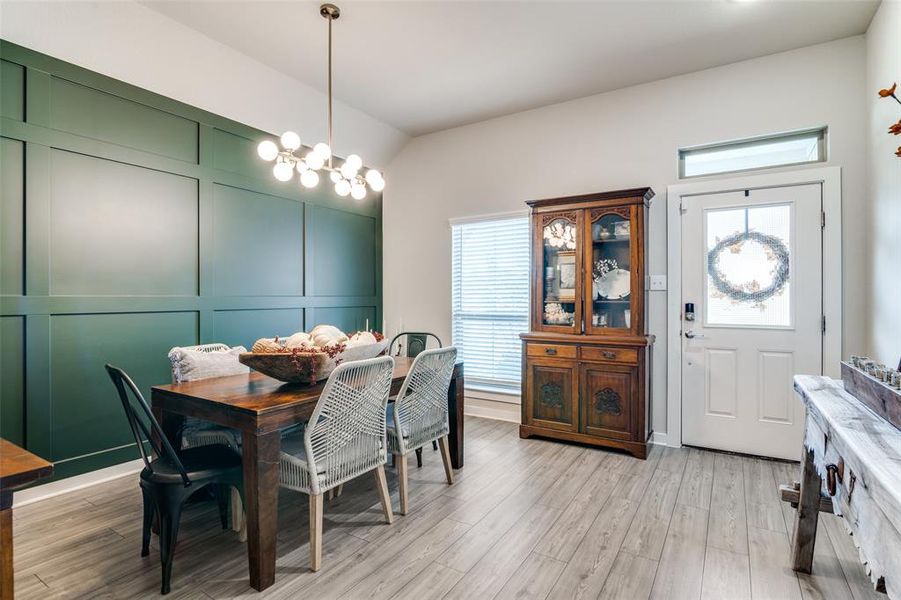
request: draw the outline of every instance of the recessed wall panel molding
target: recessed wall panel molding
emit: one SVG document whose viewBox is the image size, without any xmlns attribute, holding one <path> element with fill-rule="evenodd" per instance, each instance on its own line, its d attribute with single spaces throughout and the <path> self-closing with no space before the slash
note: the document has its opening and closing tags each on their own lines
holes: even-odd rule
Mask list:
<svg viewBox="0 0 901 600">
<path fill-rule="evenodd" d="M 306 250 L 308 257 L 308 285 L 306 294 L 316 296 L 368 296 L 376 294 L 376 238 L 380 235 L 374 218 L 319 206 L 309 206 L 307 212 L 307 237 Z"/>
<path fill-rule="evenodd" d="M 307 324 L 309 329 L 319 324 L 331 324 L 348 333 L 365 329 L 368 320 L 369 328 L 381 331 L 381 323 L 376 323 L 376 307 L 313 307 L 308 310 Z"/>
<path fill-rule="evenodd" d="M 0 116 L 19 121 L 24 120 L 24 91 L 25 71 L 22 66 L 5 60 L 0 60 Z"/>
<path fill-rule="evenodd" d="M 24 317 L 14 316 L 2 316 L 0 320 L 0 400 L 0 437 L 20 445 L 24 443 L 25 391 L 24 359 L 25 339 Z"/>
<path fill-rule="evenodd" d="M 0 295 L 22 295 L 24 288 L 24 159 L 24 142 L 7 138 L 0 138 Z"/>
<path fill-rule="evenodd" d="M 213 158 L 213 168 L 248 177 L 256 178 L 267 181 L 272 176 L 270 164 L 259 159 L 256 148 L 258 142 L 240 135 L 219 129 L 213 129 L 212 134 Z"/>
<path fill-rule="evenodd" d="M 86 137 L 113 143 L 195 164 L 198 158 L 198 123 L 194 121 L 114 95 L 53 76 L 50 83 L 50 123 L 53 128 Z"/>
<path fill-rule="evenodd" d="M 194 312 L 160 313 L 140 313 L 57 315 L 50 318 L 51 445 L 53 461 L 67 460 L 133 443 L 118 397 L 104 368 L 105 364 L 110 363 L 128 372 L 149 400 L 151 385 L 172 381 L 167 354 L 172 347 L 192 345 L 198 342 L 198 314 Z"/>
<path fill-rule="evenodd" d="M 197 295 L 198 286 L 198 183 L 195 179 L 62 151 L 53 151 L 51 158 L 50 286 L 52 295 L 119 295 L 142 296 Z"/>
<path fill-rule="evenodd" d="M 213 205 L 214 239 L 213 262 L 214 266 L 213 289 L 216 296 L 256 296 L 303 295 L 303 205 L 297 201 L 222 185 L 213 184 Z"/>
<path fill-rule="evenodd" d="M 264 337 L 287 336 L 304 329 L 304 309 L 258 309 L 228 310 L 214 311 L 214 330 L 213 339 L 204 341 L 225 343 L 231 346 L 241 345 L 249 350 L 257 339 Z"/>
</svg>

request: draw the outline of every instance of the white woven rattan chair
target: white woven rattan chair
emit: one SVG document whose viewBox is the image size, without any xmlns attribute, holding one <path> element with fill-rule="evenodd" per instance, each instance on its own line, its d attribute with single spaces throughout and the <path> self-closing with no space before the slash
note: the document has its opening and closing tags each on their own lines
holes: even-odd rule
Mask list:
<svg viewBox="0 0 901 600">
<path fill-rule="evenodd" d="M 392 523 L 393 517 L 384 468 L 387 459 L 386 424 L 386 408 L 391 384 L 394 362 L 388 355 L 371 359 L 343 363 L 332 372 L 303 433 L 294 433 L 283 438 L 280 462 L 280 486 L 310 495 L 309 502 L 311 570 L 318 571 L 321 563 L 323 494 L 367 472 L 374 472 L 381 503 L 387 523 Z"/>
<path fill-rule="evenodd" d="M 448 485 L 454 482 L 447 437 L 449 432 L 447 395 L 457 355 L 456 348 L 452 346 L 424 351 L 417 355 L 394 402 L 389 406 L 387 435 L 389 450 L 394 456 L 394 461 L 398 472 L 400 503 L 400 514 L 406 514 L 408 507 L 407 474 L 407 455 L 436 439 L 440 448 Z"/>
</svg>

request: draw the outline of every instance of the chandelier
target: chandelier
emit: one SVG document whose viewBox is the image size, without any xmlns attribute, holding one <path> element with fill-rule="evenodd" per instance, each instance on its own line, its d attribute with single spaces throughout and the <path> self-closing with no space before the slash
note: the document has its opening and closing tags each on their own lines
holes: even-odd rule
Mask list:
<svg viewBox="0 0 901 600">
<path fill-rule="evenodd" d="M 292 131 L 287 131 L 280 136 L 280 146 L 271 140 L 265 140 L 260 143 L 257 150 L 260 158 L 270 162 L 274 161 L 273 174 L 277 180 L 285 182 L 292 180 L 295 169 L 298 173 L 301 185 L 307 188 L 315 188 L 320 182 L 320 172 L 327 172 L 337 194 L 342 197 L 349 195 L 358 200 L 365 199 L 367 191 L 367 186 L 375 192 L 381 192 L 385 186 L 384 178 L 378 170 L 370 169 L 361 175 L 363 164 L 361 157 L 355 154 L 348 155 L 340 167 L 333 167 L 332 143 L 332 22 L 341 15 L 338 6 L 329 3 L 320 5 L 320 13 L 328 22 L 328 143 L 320 142 L 316 144 L 301 157 L 301 140 L 298 134 Z"/>
</svg>

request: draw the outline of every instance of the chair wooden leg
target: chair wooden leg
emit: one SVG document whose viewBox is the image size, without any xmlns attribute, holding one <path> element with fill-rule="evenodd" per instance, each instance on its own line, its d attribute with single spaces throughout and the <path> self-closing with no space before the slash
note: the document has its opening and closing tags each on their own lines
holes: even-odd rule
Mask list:
<svg viewBox="0 0 901 600">
<path fill-rule="evenodd" d="M 395 462 L 397 470 L 399 491 L 400 507 L 399 513 L 406 516 L 408 509 L 408 491 L 407 487 L 408 469 L 407 455 L 402 454 L 400 455 L 395 455 Z"/>
<path fill-rule="evenodd" d="M 141 488 L 143 500 L 143 520 L 141 557 L 149 556 L 149 548 L 151 537 L 151 531 L 155 513 L 155 504 L 151 492 L 142 486 Z"/>
<path fill-rule="evenodd" d="M 309 520 L 310 542 L 310 556 L 311 570 L 315 572 L 319 570 L 321 566 L 322 544 L 323 514 L 323 494 L 311 495 L 309 499 Z"/>
<path fill-rule="evenodd" d="M 337 486 L 334 490 L 334 497 L 336 498 L 340 497 L 343 491 L 343 483 Z"/>
<path fill-rule="evenodd" d="M 417 468 L 421 468 L 423 463 L 422 462 L 422 447 L 418 448 L 417 448 L 415 452 L 416 456 Z"/>
<path fill-rule="evenodd" d="M 388 489 L 384 465 L 379 465 L 374 471 L 377 489 L 384 514 L 386 522 L 390 525 L 393 521 L 393 514 L 390 496 Z"/>
<path fill-rule="evenodd" d="M 243 504 L 239 490 L 232 486 L 230 494 L 230 503 L 231 529 L 236 532 L 246 531 L 244 524 Z"/>
<path fill-rule="evenodd" d="M 444 466 L 447 482 L 450 486 L 454 481 L 454 477 L 447 436 L 443 436 L 437 440 L 441 451 L 442 461 Z"/>
</svg>

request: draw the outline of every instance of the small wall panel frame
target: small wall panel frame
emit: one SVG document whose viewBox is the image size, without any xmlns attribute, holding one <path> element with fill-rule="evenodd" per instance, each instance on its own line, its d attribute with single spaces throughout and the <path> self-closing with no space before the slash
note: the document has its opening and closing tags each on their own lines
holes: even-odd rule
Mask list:
<svg viewBox="0 0 901 600">
<path fill-rule="evenodd" d="M 55 477 L 64 477 L 136 458 L 113 388 L 102 366 L 108 360 L 128 370 L 144 392 L 170 379 L 167 351 L 174 345 L 217 342 L 249 346 L 256 338 L 289 334 L 321 321 L 351 330 L 381 322 L 381 195 L 375 195 L 362 202 L 335 196 L 325 183 L 315 190 L 273 180 L 270 165 L 258 159 L 254 147 L 267 133 L 10 43 L 0 39 L 0 221 L 2 277 L 0 281 L 0 394 L 0 434 L 58 462 Z"/>
</svg>

